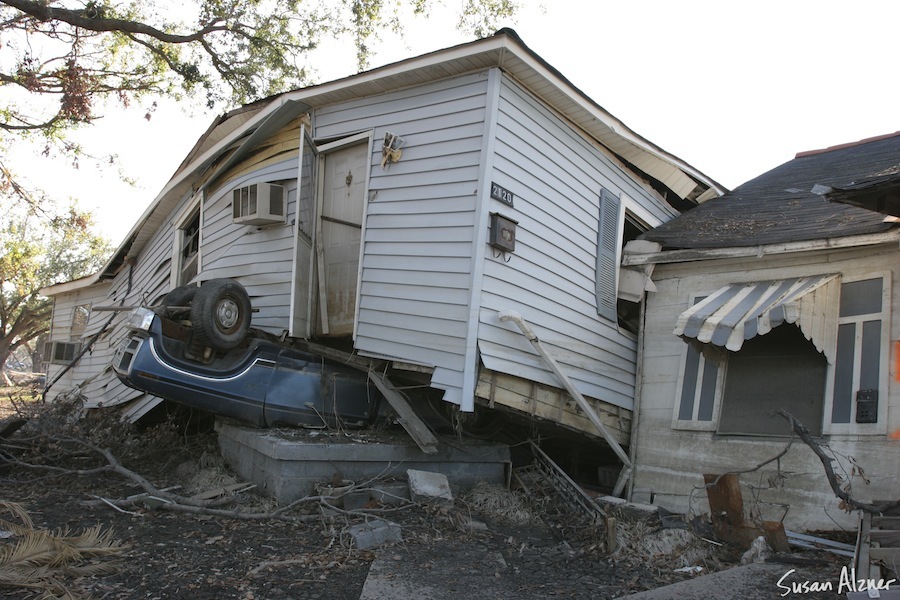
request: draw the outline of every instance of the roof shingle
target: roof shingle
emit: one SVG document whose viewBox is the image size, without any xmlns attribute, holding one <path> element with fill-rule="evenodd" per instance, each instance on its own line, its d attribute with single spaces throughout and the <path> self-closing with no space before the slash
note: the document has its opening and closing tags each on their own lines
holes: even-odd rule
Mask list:
<svg viewBox="0 0 900 600">
<path fill-rule="evenodd" d="M 793 159 L 745 183 L 723 196 L 709 201 L 644 234 L 641 238 L 660 243 L 666 249 L 718 248 L 753 246 L 833 238 L 882 232 L 893 226 L 883 222 L 884 217 L 877 212 L 840 203 L 830 202 L 811 190 L 817 185 L 840 189 L 847 189 L 900 171 L 900 132 L 893 134 L 818 151 L 800 153 Z"/>
</svg>

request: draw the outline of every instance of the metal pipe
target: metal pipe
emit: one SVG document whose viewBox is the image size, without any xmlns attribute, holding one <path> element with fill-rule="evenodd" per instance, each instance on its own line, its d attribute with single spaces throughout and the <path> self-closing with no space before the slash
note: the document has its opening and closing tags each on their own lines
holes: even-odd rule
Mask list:
<svg viewBox="0 0 900 600">
<path fill-rule="evenodd" d="M 555 359 L 546 352 L 536 335 L 518 312 L 510 310 L 498 312 L 500 322 L 510 321 L 514 322 L 562 383 L 565 388 L 584 412 L 603 438 L 616 454 L 625 466 L 625 472 L 630 473 L 633 467 L 632 463 L 625 451 L 605 427 L 599 417 L 584 397 L 576 388 L 561 369 Z M 620 480 L 626 479 L 620 476 Z"/>
</svg>

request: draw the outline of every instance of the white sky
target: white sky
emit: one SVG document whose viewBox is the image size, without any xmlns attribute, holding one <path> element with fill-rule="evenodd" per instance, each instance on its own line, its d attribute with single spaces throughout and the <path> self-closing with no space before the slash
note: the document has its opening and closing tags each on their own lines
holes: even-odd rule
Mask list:
<svg viewBox="0 0 900 600">
<path fill-rule="evenodd" d="M 900 46 L 895 28 L 900 19 L 900 2 L 893 0 L 814 0 L 757 0 L 749 3 L 732 0 L 519 0 L 523 7 L 517 22 L 510 24 L 530 48 L 631 129 L 730 189 L 794 157 L 794 153 L 900 131 Z M 163 105 L 149 122 L 143 119 L 145 108 L 113 111 L 82 140 L 89 150 L 118 154 L 128 174 L 139 181 L 135 189 L 118 182 L 115 172 L 102 173 L 90 166 L 74 172 L 63 164 L 22 154 L 13 158 L 19 170 L 56 197 L 78 197 L 81 207 L 95 211 L 102 231 L 116 244 L 122 240 L 215 116 L 198 110 L 188 117 L 177 106 Z M 372 67 L 468 41 L 455 31 L 453 12 L 463 0 L 443 0 L 448 10 L 432 19 L 409 22 L 406 40 L 388 40 L 371 63 Z M 354 50 L 346 43 L 323 48 L 311 61 L 323 82 L 353 73 Z"/>
</svg>

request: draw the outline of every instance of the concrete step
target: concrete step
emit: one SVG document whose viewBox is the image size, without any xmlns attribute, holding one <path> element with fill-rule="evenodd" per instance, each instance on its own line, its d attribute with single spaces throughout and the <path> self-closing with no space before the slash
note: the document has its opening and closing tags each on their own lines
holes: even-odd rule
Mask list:
<svg viewBox="0 0 900 600">
<path fill-rule="evenodd" d="M 455 494 L 466 491 L 481 481 L 507 485 L 510 477 L 511 463 L 509 446 L 501 444 L 452 439 L 452 444 L 439 440 L 437 453 L 426 454 L 402 431 L 369 431 L 332 432 L 321 430 L 293 429 L 257 429 L 219 420 L 216 425 L 221 453 L 233 470 L 244 479 L 253 483 L 265 494 L 284 504 L 312 494 L 316 484 L 335 481 L 351 481 L 358 484 L 375 479 L 396 478 L 405 479 L 408 468 L 445 474 Z"/>
</svg>

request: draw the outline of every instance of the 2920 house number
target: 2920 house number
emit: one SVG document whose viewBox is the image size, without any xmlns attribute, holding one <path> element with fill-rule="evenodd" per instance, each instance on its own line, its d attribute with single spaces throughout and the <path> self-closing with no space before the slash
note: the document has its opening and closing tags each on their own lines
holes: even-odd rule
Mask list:
<svg viewBox="0 0 900 600">
<path fill-rule="evenodd" d="M 490 195 L 491 197 L 511 206 L 513 206 L 514 194 L 508 190 L 492 182 L 491 185 L 491 191 Z"/>
</svg>

